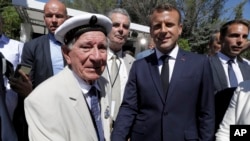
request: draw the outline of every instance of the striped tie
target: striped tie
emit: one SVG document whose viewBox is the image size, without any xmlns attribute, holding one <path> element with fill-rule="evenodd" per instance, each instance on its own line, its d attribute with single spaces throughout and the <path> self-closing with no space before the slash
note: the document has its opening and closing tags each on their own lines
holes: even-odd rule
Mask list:
<svg viewBox="0 0 250 141">
<path fill-rule="evenodd" d="M 95 121 L 96 128 L 99 140 L 100 141 L 104 141 L 104 133 L 101 119 L 101 115 L 98 96 L 98 92 L 96 88 L 94 86 L 90 89 L 89 94 L 91 97 L 91 110 L 93 117 Z"/>
</svg>

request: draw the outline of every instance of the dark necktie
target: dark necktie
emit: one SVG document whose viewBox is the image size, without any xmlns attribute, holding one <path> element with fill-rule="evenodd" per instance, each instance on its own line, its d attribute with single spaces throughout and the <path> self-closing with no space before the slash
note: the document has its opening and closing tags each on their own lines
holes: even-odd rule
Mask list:
<svg viewBox="0 0 250 141">
<path fill-rule="evenodd" d="M 91 97 L 91 110 L 95 123 L 98 136 L 99 140 L 100 141 L 104 141 L 104 134 L 101 118 L 101 114 L 99 106 L 99 102 L 97 89 L 93 86 L 92 86 L 89 92 L 89 94 Z"/>
<path fill-rule="evenodd" d="M 113 120 L 115 120 L 117 116 L 119 109 L 121 101 L 121 90 L 120 90 L 121 88 L 120 83 L 119 68 L 116 62 L 117 58 L 118 59 L 116 55 L 113 55 L 112 58 L 111 75 L 112 92 L 112 102 L 116 103 L 115 104 L 114 107 Z"/>
<path fill-rule="evenodd" d="M 162 68 L 161 71 L 161 79 L 164 95 L 165 100 L 167 96 L 167 92 L 169 84 L 169 62 L 168 64 L 169 56 L 167 55 L 163 55 L 161 58 L 163 62 Z"/>
<path fill-rule="evenodd" d="M 237 87 L 238 83 L 236 75 L 232 67 L 232 63 L 234 63 L 234 60 L 230 60 L 232 59 L 228 60 L 228 74 L 230 83 L 230 87 Z"/>
</svg>

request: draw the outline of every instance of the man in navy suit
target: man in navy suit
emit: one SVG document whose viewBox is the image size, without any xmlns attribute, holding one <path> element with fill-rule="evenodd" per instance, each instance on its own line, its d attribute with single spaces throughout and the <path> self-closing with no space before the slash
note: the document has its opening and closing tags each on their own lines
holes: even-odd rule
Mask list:
<svg viewBox="0 0 250 141">
<path fill-rule="evenodd" d="M 229 21 L 223 25 L 220 29 L 220 36 L 221 50 L 214 55 L 210 57 L 210 62 L 212 70 L 213 77 L 215 90 L 215 101 L 216 123 L 216 130 L 219 126 L 219 125 L 223 118 L 232 96 L 235 89 L 241 81 L 250 80 L 250 67 L 247 61 L 240 57 L 240 53 L 246 48 L 249 31 L 249 24 L 247 20 L 241 19 Z M 233 80 L 228 70 L 231 65 L 235 75 Z M 230 60 L 232 63 L 228 64 Z"/>
<path fill-rule="evenodd" d="M 135 61 L 132 66 L 127 84 L 125 89 L 124 98 L 119 111 L 114 127 L 111 138 L 112 141 L 126 141 L 128 138 L 131 141 L 184 141 L 189 140 L 212 141 L 214 134 L 214 104 L 213 83 L 211 75 L 211 70 L 208 58 L 204 56 L 184 51 L 178 47 L 177 41 L 182 32 L 181 15 L 179 10 L 175 7 L 169 4 L 163 4 L 154 8 L 150 16 L 150 33 L 156 45 L 155 52 L 152 54 L 142 59 Z M 161 58 L 164 55 L 168 55 L 169 72 L 168 78 L 159 76 L 167 71 L 160 71 L 163 66 L 163 62 Z M 166 80 L 169 84 L 160 82 Z M 165 92 L 162 89 L 168 88 Z"/>
<path fill-rule="evenodd" d="M 0 55 L 0 75 L 1 73 L 0 80 L 0 141 L 17 141 L 17 137 L 14 129 L 9 115 L 7 109 L 5 101 L 5 97 L 6 91 L 4 84 L 3 74 L 7 74 L 1 70 L 7 70 L 7 67 L 9 66 L 5 65 L 10 63 L 7 63 L 7 60 L 5 60 L 1 52 Z M 4 68 L 6 69 L 3 69 Z"/>
</svg>

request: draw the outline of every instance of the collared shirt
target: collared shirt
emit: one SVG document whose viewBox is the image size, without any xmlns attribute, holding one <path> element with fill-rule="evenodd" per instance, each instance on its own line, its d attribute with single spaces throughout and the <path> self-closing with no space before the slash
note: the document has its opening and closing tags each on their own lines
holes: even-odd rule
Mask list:
<svg viewBox="0 0 250 141">
<path fill-rule="evenodd" d="M 64 64 L 63 57 L 61 49 L 61 45 L 60 43 L 56 41 L 55 37 L 50 32 L 49 35 L 49 39 L 51 56 L 53 71 L 54 75 L 61 71 L 64 67 Z"/>
<path fill-rule="evenodd" d="M 12 63 L 15 69 L 18 63 L 19 64 L 21 61 L 21 56 L 23 47 L 23 43 L 12 39 L 10 39 L 4 35 L 3 34 L 0 38 L 0 52 L 4 55 L 5 59 Z M 11 91 L 10 85 L 8 82 L 8 80 L 5 76 L 4 81 L 6 89 L 6 103 L 8 111 L 12 120 L 14 112 L 14 111 L 16 107 L 17 103 L 17 95 L 12 89 Z"/>
<path fill-rule="evenodd" d="M 173 71 L 177 56 L 179 48 L 179 47 L 177 44 L 170 53 L 166 55 L 170 56 L 169 61 L 169 83 L 172 77 Z M 161 56 L 165 55 L 167 54 L 164 54 L 161 52 L 156 48 L 155 48 L 158 61 L 158 64 L 159 74 L 161 74 L 161 70 L 162 68 L 163 62 L 161 58 Z"/>
<path fill-rule="evenodd" d="M 93 86 L 99 91 L 100 91 L 100 87 L 98 85 L 96 80 L 93 85 L 90 85 L 88 84 L 83 80 L 75 73 L 72 71 L 73 74 L 77 80 L 83 94 L 83 95 L 85 98 L 90 109 L 91 109 L 91 95 L 87 92 L 89 92 L 92 86 Z"/>
<path fill-rule="evenodd" d="M 217 53 L 217 54 L 221 62 L 226 76 L 228 87 L 230 87 L 230 83 L 228 73 L 228 63 L 227 63 L 230 58 L 222 53 L 220 52 Z M 232 63 L 232 67 L 235 73 L 237 78 L 238 84 L 243 81 L 243 77 L 240 69 L 236 58 L 234 59 L 234 63 Z"/>
<path fill-rule="evenodd" d="M 127 69 L 125 65 L 124 61 L 122 57 L 122 51 L 120 51 L 116 53 L 119 59 L 116 60 L 116 62 L 118 66 L 120 79 L 121 93 L 121 101 L 123 98 L 123 94 L 125 87 L 126 84 L 128 79 L 128 74 Z M 111 71 L 112 60 L 112 56 L 114 55 L 113 51 L 111 51 L 108 47 L 108 53 L 107 62 L 109 81 L 110 82 L 111 75 L 109 74 L 113 73 Z"/>
</svg>

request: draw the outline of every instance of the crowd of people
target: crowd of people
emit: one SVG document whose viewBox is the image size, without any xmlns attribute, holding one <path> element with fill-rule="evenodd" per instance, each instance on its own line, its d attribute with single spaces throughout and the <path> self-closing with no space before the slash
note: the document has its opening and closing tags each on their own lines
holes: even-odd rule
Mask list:
<svg viewBox="0 0 250 141">
<path fill-rule="evenodd" d="M 241 57 L 241 53 L 248 49 L 250 45 L 248 39 L 250 24 L 246 19 L 236 19 L 227 22 L 212 34 L 208 45 L 209 49 L 208 56 L 185 51 L 179 47 L 178 40 L 183 31 L 182 15 L 179 9 L 168 3 L 158 5 L 152 9 L 149 16 L 150 38 L 151 45 L 148 50 L 134 57 L 124 52 L 122 48 L 127 41 L 130 30 L 131 19 L 127 11 L 122 8 L 114 8 L 105 15 L 93 13 L 68 17 L 66 6 L 61 2 L 56 0 L 49 0 L 44 6 L 44 21 L 49 33 L 24 43 L 7 38 L 2 31 L 4 22 L 0 17 L 0 70 L 3 75 L 0 78 L 0 130 L 1 136 L 0 141 L 129 141 L 183 141 L 188 140 L 215 141 L 229 141 L 230 125 L 239 124 L 250 124 L 248 117 L 249 110 L 248 102 L 250 91 L 250 64 L 247 59 Z"/>
</svg>

